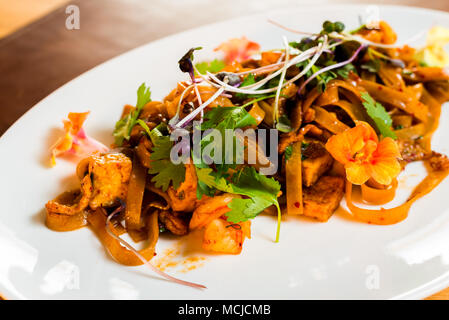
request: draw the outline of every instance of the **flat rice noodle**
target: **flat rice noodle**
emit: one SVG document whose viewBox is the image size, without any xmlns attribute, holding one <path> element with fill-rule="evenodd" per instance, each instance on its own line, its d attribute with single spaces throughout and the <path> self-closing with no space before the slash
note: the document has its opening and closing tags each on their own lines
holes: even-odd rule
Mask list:
<svg viewBox="0 0 449 320">
<path fill-rule="evenodd" d="M 351 93 L 361 101 L 361 95 L 357 87 L 352 81 L 348 80 L 345 81 L 336 79 L 328 82 L 326 86 L 327 90 L 333 90 L 332 88 L 336 87 L 339 89 L 343 89 Z M 316 105 L 315 101 L 323 94 L 316 87 L 310 91 L 307 96 L 302 106 L 303 110 L 304 114 L 312 105 Z"/>
<path fill-rule="evenodd" d="M 265 101 L 259 101 L 258 104 L 264 112 L 265 113 L 264 118 L 264 122 L 269 126 L 273 126 L 274 122 L 274 115 L 273 110 L 274 110 L 273 106 L 268 103 Z"/>
<path fill-rule="evenodd" d="M 261 108 L 257 102 L 255 102 L 248 113 L 255 119 L 257 124 L 255 125 L 258 126 L 264 119 L 265 115 L 265 111 Z"/>
<path fill-rule="evenodd" d="M 266 155 L 263 149 L 257 142 L 257 138 L 253 140 L 253 137 L 249 136 L 245 136 L 243 132 L 236 131 L 235 134 L 238 142 L 242 144 L 244 148 L 243 151 L 244 161 L 248 164 L 253 167 L 258 171 L 264 168 L 268 169 L 274 165 Z"/>
<path fill-rule="evenodd" d="M 365 88 L 368 92 L 373 98 L 373 99 L 382 103 L 387 103 L 402 110 L 407 113 L 412 115 L 423 122 L 426 122 L 428 119 L 428 110 L 427 106 L 413 97 L 404 92 L 401 92 L 380 84 L 371 81 L 361 80 L 361 87 Z"/>
<path fill-rule="evenodd" d="M 337 134 L 343 132 L 349 128 L 347 125 L 337 119 L 336 115 L 327 111 L 321 107 L 314 107 L 315 112 L 315 117 L 314 121 L 320 125 L 322 127 L 335 134 Z"/>
<path fill-rule="evenodd" d="M 326 89 L 316 100 L 314 103 L 315 106 L 323 106 L 333 104 L 339 101 L 338 88 L 337 86 L 330 86 L 326 88 Z"/>
<path fill-rule="evenodd" d="M 374 73 L 369 72 L 365 70 L 362 70 L 360 75 L 361 79 L 371 81 L 376 81 L 376 74 Z"/>
<path fill-rule="evenodd" d="M 392 115 L 391 117 L 393 121 L 393 127 L 401 126 L 403 128 L 408 128 L 412 126 L 413 118 L 411 115 Z"/>
<path fill-rule="evenodd" d="M 136 148 L 135 151 L 139 158 L 141 163 L 144 167 L 149 168 L 151 167 L 151 163 L 150 156 L 151 154 L 147 147 L 151 145 L 151 143 L 148 138 L 144 136 L 140 139 L 139 143 Z"/>
<path fill-rule="evenodd" d="M 115 260 L 121 264 L 129 266 L 138 266 L 144 263 L 131 251 L 121 245 L 120 242 L 109 234 L 106 229 L 106 225 L 107 217 L 104 209 L 99 208 L 88 215 L 87 219 L 92 228 L 109 253 Z M 159 235 L 158 216 L 158 212 L 154 211 L 146 217 L 146 223 L 148 242 L 147 246 L 144 249 L 137 251 L 149 262 L 153 257 L 155 253 L 155 248 Z M 110 224 L 111 231 L 118 236 L 121 234 Z"/>
<path fill-rule="evenodd" d="M 377 205 L 381 205 L 389 202 L 393 200 L 395 196 L 398 184 L 397 179 L 394 179 L 391 185 L 384 189 L 375 188 L 371 186 L 366 183 L 361 186 L 362 199 L 366 202 L 372 204 Z"/>
<path fill-rule="evenodd" d="M 302 178 L 302 157 L 301 153 L 302 141 L 298 141 L 292 144 L 292 153 L 290 157 L 286 162 L 285 166 L 286 174 L 286 202 L 287 214 L 292 215 L 299 215 L 303 214 L 303 201 Z"/>
<path fill-rule="evenodd" d="M 426 89 L 430 92 L 431 96 L 437 100 L 440 104 L 442 104 L 448 101 L 449 101 L 449 82 L 447 81 L 443 81 L 445 82 L 439 81 L 441 82 L 430 82 L 426 84 Z"/>
<path fill-rule="evenodd" d="M 441 103 L 438 101 L 424 88 L 422 94 L 421 101 L 428 107 L 429 113 L 429 121 L 428 121 L 426 130 L 427 130 L 426 134 L 433 134 L 436 129 L 438 128 L 440 115 L 441 115 Z"/>
<path fill-rule="evenodd" d="M 406 128 L 395 130 L 394 131 L 398 139 L 403 140 L 413 140 L 421 137 L 425 134 L 426 130 L 426 126 L 422 123 L 419 123 L 419 124 Z"/>
<path fill-rule="evenodd" d="M 158 195 L 163 198 L 166 202 L 168 207 L 165 209 L 163 210 L 167 210 L 172 207 L 172 201 L 168 194 L 160 189 L 161 188 L 156 188 L 153 183 L 151 183 L 150 179 L 147 179 L 146 188 L 148 190 Z"/>
<path fill-rule="evenodd" d="M 381 65 L 378 74 L 380 78 L 386 86 L 399 91 L 404 91 L 406 87 L 405 83 L 403 79 L 400 70 L 402 69 L 395 67 L 391 66 L 384 63 L 381 63 Z"/>
<path fill-rule="evenodd" d="M 360 102 L 357 104 L 352 103 L 345 100 L 340 100 L 338 101 L 331 104 L 331 105 L 340 107 L 342 109 L 346 112 L 351 119 L 355 122 L 356 120 L 368 122 L 372 120 L 367 116 L 367 115 L 363 107 Z"/>
<path fill-rule="evenodd" d="M 427 151 L 431 151 L 431 139 L 434 133 L 438 127 L 441 113 L 441 105 L 425 88 L 423 90 L 421 101 L 427 105 L 429 110 L 429 120 L 426 124 L 425 131 L 422 135 L 422 139 L 421 144 Z"/>
<path fill-rule="evenodd" d="M 293 132 L 294 131 L 298 130 L 301 126 L 302 122 L 302 101 L 298 99 L 296 103 L 294 108 L 292 109 L 290 114 L 291 126 L 293 128 Z"/>
<path fill-rule="evenodd" d="M 56 213 L 48 212 L 47 210 L 46 219 L 46 226 L 50 229 L 54 231 L 64 232 L 76 230 L 86 226 L 87 224 L 87 217 L 88 213 L 84 210 L 80 212 L 70 216 Z"/>
<path fill-rule="evenodd" d="M 306 112 L 312 105 L 315 101 L 321 94 L 317 87 L 315 87 L 307 94 L 306 98 L 302 104 L 302 113 L 305 114 Z"/>
<path fill-rule="evenodd" d="M 134 154 L 133 161 L 132 170 L 128 187 L 126 202 L 125 219 L 126 225 L 128 230 L 133 229 L 137 229 L 137 230 L 142 228 L 141 215 L 143 198 L 146 184 L 147 170 L 148 169 L 141 164 L 138 154 Z"/>
<path fill-rule="evenodd" d="M 435 170 L 428 166 L 427 165 L 428 174 L 418 186 L 414 190 L 406 202 L 398 207 L 387 209 L 382 208 L 378 210 L 360 208 L 355 206 L 352 201 L 352 183 L 346 181 L 346 202 L 351 214 L 358 220 L 372 224 L 383 225 L 388 225 L 397 223 L 407 218 L 410 208 L 415 201 L 429 193 L 449 174 L 449 170 Z"/>
<path fill-rule="evenodd" d="M 66 215 L 68 216 L 75 215 L 86 209 L 89 204 L 91 198 L 92 192 L 92 183 L 90 177 L 90 175 L 86 175 L 81 182 L 81 189 L 78 194 L 78 197 L 71 199 L 70 200 L 65 192 L 53 200 L 47 201 L 46 207 L 47 211 L 52 213 Z"/>
<path fill-rule="evenodd" d="M 405 75 L 405 78 L 410 81 L 423 82 L 445 81 L 449 80 L 449 74 L 445 68 L 435 67 L 415 67 L 412 71 L 412 73 L 408 75 Z"/>
<path fill-rule="evenodd" d="M 424 88 L 422 83 L 416 83 L 418 84 L 411 85 L 406 87 L 405 90 L 408 94 L 413 96 L 415 99 L 420 100 L 421 100 L 423 89 Z"/>
<path fill-rule="evenodd" d="M 46 224 L 49 229 L 56 231 L 70 231 L 78 229 L 83 227 L 87 225 L 87 211 L 84 209 L 74 214 L 70 215 L 63 214 L 49 210 L 47 208 L 46 217 Z M 80 195 L 80 190 L 65 192 L 52 201 L 62 204 L 67 204 L 74 203 L 78 199 Z"/>
</svg>

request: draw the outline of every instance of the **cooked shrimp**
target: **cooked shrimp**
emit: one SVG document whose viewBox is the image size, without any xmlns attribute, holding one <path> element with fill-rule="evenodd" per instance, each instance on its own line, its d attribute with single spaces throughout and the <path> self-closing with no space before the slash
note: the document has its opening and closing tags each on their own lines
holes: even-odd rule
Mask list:
<svg viewBox="0 0 449 320">
<path fill-rule="evenodd" d="M 250 238 L 250 228 L 251 222 L 247 221 L 236 224 L 220 219 L 215 219 L 206 226 L 202 247 L 206 250 L 222 253 L 235 254 L 239 254 L 242 249 L 243 243 L 246 237 Z"/>
<path fill-rule="evenodd" d="M 217 196 L 200 201 L 200 203 L 193 213 L 190 223 L 189 228 L 191 229 L 200 228 L 204 227 L 212 221 L 220 217 L 230 210 L 228 204 L 235 198 L 240 196 L 229 194 L 225 194 L 223 195 Z"/>
</svg>

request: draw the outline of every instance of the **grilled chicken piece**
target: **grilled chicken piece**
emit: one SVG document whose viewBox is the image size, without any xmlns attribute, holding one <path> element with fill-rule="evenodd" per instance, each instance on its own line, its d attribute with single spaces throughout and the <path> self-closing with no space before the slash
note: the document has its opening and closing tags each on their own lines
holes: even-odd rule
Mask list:
<svg viewBox="0 0 449 320">
<path fill-rule="evenodd" d="M 318 221 L 325 222 L 330 218 L 339 205 L 344 193 L 344 179 L 341 177 L 323 176 L 312 186 L 303 189 L 304 215 L 310 217 L 317 219 Z"/>
<path fill-rule="evenodd" d="M 128 189 L 128 184 L 132 167 L 132 162 L 127 156 L 121 153 L 111 153 L 103 155 L 95 154 L 82 160 L 77 167 L 77 175 L 81 182 L 81 188 L 75 192 L 78 197 L 72 197 L 70 201 L 65 201 L 60 197 L 50 201 L 46 205 L 47 212 L 69 215 L 73 215 L 82 211 L 88 207 L 95 209 L 101 206 L 112 206 L 117 204 L 118 199 L 125 200 Z"/>
<path fill-rule="evenodd" d="M 117 199 L 126 199 L 128 187 L 132 166 L 131 160 L 125 155 L 121 153 L 110 153 L 112 154 L 96 155 L 89 157 L 88 168 L 92 181 L 92 187 L 93 189 L 91 198 L 89 205 L 93 210 L 101 206 L 105 207 L 112 206 L 117 204 Z"/>
<path fill-rule="evenodd" d="M 188 234 L 188 228 L 189 224 L 188 217 L 183 213 L 167 211 L 160 211 L 158 216 L 160 225 L 161 224 L 173 234 L 180 236 Z"/>
<path fill-rule="evenodd" d="M 326 150 L 321 142 L 312 141 L 306 144 L 306 146 L 303 151 L 303 157 L 305 158 L 302 162 L 302 177 L 303 183 L 306 187 L 310 187 L 312 185 L 326 172 L 332 167 L 333 160 L 330 154 Z"/>
</svg>

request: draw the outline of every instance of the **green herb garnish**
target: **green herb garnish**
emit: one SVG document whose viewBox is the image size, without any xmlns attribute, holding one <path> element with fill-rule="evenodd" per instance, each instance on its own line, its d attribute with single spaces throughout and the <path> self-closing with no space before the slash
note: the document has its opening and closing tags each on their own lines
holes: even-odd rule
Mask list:
<svg viewBox="0 0 449 320">
<path fill-rule="evenodd" d="M 220 72 L 226 65 L 224 61 L 216 59 L 213 60 L 209 62 L 201 62 L 196 64 L 195 66 L 199 73 L 204 74 L 208 72 L 215 73 Z"/>
<path fill-rule="evenodd" d="M 147 103 L 151 101 L 151 94 L 150 87 L 146 87 L 144 82 L 137 90 L 137 99 L 136 108 L 122 119 L 117 122 L 113 134 L 115 138 L 115 144 L 118 146 L 122 146 L 124 140 L 129 140 L 132 128 L 134 127 L 137 122 L 139 116 L 142 109 Z"/>
<path fill-rule="evenodd" d="M 375 124 L 381 135 L 395 139 L 397 138 L 396 135 L 392 129 L 392 120 L 390 116 L 382 105 L 374 100 L 367 92 L 362 92 L 361 96 L 363 100 L 363 105 L 366 110 L 368 115 L 371 117 Z"/>
</svg>

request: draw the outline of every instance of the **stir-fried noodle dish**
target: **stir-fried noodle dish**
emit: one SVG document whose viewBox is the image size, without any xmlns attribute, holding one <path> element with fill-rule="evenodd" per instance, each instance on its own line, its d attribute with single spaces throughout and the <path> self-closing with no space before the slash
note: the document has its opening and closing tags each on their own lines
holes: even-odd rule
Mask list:
<svg viewBox="0 0 449 320">
<path fill-rule="evenodd" d="M 143 84 L 138 88 L 136 105 L 126 105 L 113 130 L 114 144 L 109 148 L 87 135 L 82 126 L 89 113 L 70 113 L 64 123 L 65 133 L 51 149 L 52 164 L 56 165 L 56 158 L 67 154 L 78 155 L 76 173 L 81 187 L 63 193 L 46 204 L 46 224 L 52 230 L 69 231 L 88 226 L 93 230 L 108 252 L 117 262 L 129 266 L 145 264 L 160 275 L 176 282 L 195 287 L 203 286 L 177 279 L 156 268 L 150 261 L 156 254 L 156 245 L 161 232 L 182 237 L 195 230 L 203 233 L 202 248 L 207 251 L 226 254 L 241 254 L 245 239 L 251 237 L 251 221 L 260 214 L 273 215 L 273 241 L 280 241 L 282 215 L 305 216 L 320 222 L 328 222 L 345 196 L 345 209 L 354 220 L 377 225 L 391 225 L 405 220 L 413 203 L 436 187 L 449 174 L 449 159 L 431 148 L 432 135 L 438 126 L 442 104 L 449 99 L 449 73 L 445 67 L 449 58 L 443 48 L 449 38 L 449 30 L 436 26 L 429 31 L 426 47 L 415 49 L 406 44 L 397 44 L 395 31 L 383 20 L 372 26 L 363 25 L 349 32 L 343 23 L 326 21 L 319 33 L 308 33 L 277 26 L 298 33 L 296 41 L 282 40 L 280 48 L 262 51 L 259 44 L 244 37 L 226 41 L 216 48 L 223 58 L 200 62 L 193 58 L 199 47 L 190 49 L 178 62 L 186 80 L 179 83 L 162 101 L 152 100 L 150 88 Z M 415 188 L 406 201 L 398 206 L 380 207 L 394 199 L 400 173 L 410 162 L 423 161 L 428 174 Z M 146 247 L 138 251 L 121 236 L 126 233 L 134 243 L 146 241 Z M 358 186 L 364 206 L 353 202 L 353 186 Z"/>
</svg>

